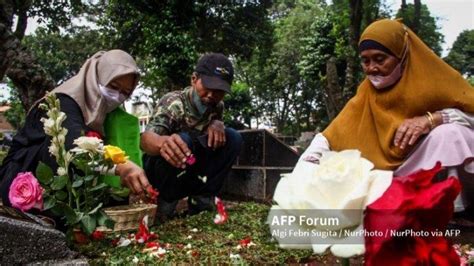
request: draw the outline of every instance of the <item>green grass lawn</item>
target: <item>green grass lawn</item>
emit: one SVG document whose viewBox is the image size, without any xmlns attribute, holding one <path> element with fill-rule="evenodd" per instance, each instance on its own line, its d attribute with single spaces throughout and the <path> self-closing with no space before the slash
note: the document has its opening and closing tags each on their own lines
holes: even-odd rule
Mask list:
<svg viewBox="0 0 474 266">
<path fill-rule="evenodd" d="M 110 235 L 104 240 L 77 247 L 82 254 L 89 258 L 89 262 L 93 265 L 114 264 L 152 264 L 164 262 L 215 263 L 259 264 L 266 263 L 276 264 L 287 263 L 302 263 L 313 262 L 325 265 L 340 265 L 340 260 L 330 255 L 312 255 L 311 250 L 287 250 L 279 248 L 277 243 L 271 238 L 268 225 L 265 223 L 269 207 L 268 205 L 247 202 L 226 204 L 229 216 L 227 223 L 220 225 L 214 224 L 213 219 L 216 213 L 206 212 L 193 216 L 175 219 L 151 228 L 152 231 L 159 235 L 158 243 L 168 251 L 163 256 L 158 257 L 143 253 L 144 245 L 136 243 L 125 247 L 113 247 L 111 243 L 116 234 Z M 245 248 L 238 249 L 239 241 L 249 236 L 255 245 Z M 351 259 L 351 265 L 361 265 L 362 257 Z M 240 256 L 231 259 L 231 254 Z"/>
</svg>

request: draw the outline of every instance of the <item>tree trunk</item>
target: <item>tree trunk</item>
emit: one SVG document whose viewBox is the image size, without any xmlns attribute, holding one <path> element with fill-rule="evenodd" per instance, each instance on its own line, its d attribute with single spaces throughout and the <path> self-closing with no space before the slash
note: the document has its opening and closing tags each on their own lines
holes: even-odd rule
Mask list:
<svg viewBox="0 0 474 266">
<path fill-rule="evenodd" d="M 1 0 L 0 3 L 0 82 L 4 77 L 7 69 L 15 56 L 16 56 L 17 52 L 16 52 L 20 45 L 19 41 L 11 31 L 14 9 L 14 2 Z"/>
<path fill-rule="evenodd" d="M 413 23 L 411 28 L 414 33 L 418 33 L 419 29 L 420 31 L 420 26 L 421 8 L 421 1 L 419 0 L 414 0 L 414 12 Z"/>
<path fill-rule="evenodd" d="M 361 25 L 363 14 L 363 0 L 350 0 L 350 14 L 351 22 L 349 30 L 349 43 L 352 48 L 352 52 L 348 55 L 346 69 L 346 73 L 343 93 L 343 97 L 347 100 L 353 96 L 355 92 L 356 86 L 356 82 L 354 73 L 357 63 L 357 58 L 358 42 L 360 37 L 361 31 Z"/>
<path fill-rule="evenodd" d="M 33 1 L 10 1 L 0 0 L 0 81 L 7 75 L 13 83 L 16 89 L 18 90 L 23 107 L 27 110 L 39 99 L 44 96 L 45 92 L 54 88 L 54 83 L 50 76 L 36 61 L 30 53 L 20 46 L 27 24 L 27 12 Z M 15 11 L 18 17 L 17 27 L 14 33 L 11 30 L 13 18 Z"/>
<path fill-rule="evenodd" d="M 55 84 L 49 74 L 37 63 L 35 59 L 27 50 L 23 48 L 19 50 L 17 55 L 10 66 L 7 71 L 7 75 L 13 83 L 16 89 L 18 90 L 22 104 L 27 112 L 34 103 L 45 95 L 46 91 L 53 89 Z"/>
<path fill-rule="evenodd" d="M 327 86 L 325 86 L 326 97 L 325 98 L 326 105 L 326 109 L 329 119 L 332 120 L 337 115 L 344 105 L 343 98 L 341 94 L 341 90 L 340 86 L 338 82 L 338 77 L 335 57 L 330 57 L 326 64 L 326 72 Z"/>
</svg>

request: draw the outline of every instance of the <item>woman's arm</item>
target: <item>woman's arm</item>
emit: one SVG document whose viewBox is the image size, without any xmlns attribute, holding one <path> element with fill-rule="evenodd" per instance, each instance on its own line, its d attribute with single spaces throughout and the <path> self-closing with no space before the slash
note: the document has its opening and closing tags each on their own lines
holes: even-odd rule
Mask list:
<svg viewBox="0 0 474 266">
<path fill-rule="evenodd" d="M 470 113 L 467 113 L 455 108 L 449 108 L 439 111 L 442 116 L 442 123 L 453 123 L 465 126 L 470 128 L 474 128 L 474 114 Z"/>
<path fill-rule="evenodd" d="M 330 151 L 330 148 L 328 140 L 324 136 L 322 133 L 318 133 L 313 139 L 310 145 L 301 156 L 299 160 L 299 161 L 302 160 L 319 164 L 319 160 L 321 157 L 323 152 L 328 151 Z"/>
</svg>

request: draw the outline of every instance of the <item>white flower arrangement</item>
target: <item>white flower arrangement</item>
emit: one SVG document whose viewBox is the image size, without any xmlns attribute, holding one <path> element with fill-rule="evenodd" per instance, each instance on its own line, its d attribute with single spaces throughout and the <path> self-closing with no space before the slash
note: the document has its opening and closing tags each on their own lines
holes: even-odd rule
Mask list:
<svg viewBox="0 0 474 266">
<path fill-rule="evenodd" d="M 365 207 L 381 196 L 392 182 L 392 171 L 373 170 L 374 165 L 369 161 L 361 157 L 360 151 L 354 150 L 346 150 L 339 152 L 330 152 L 324 153 L 320 160 L 320 165 L 304 161 L 299 161 L 294 170 L 291 174 L 283 175 L 275 190 L 274 199 L 278 205 L 273 205 L 269 217 L 270 230 L 276 229 L 270 219 L 275 215 L 283 213 L 300 215 L 302 210 L 318 210 L 320 214 L 337 218 L 339 224 L 330 226 L 318 224 L 310 225 L 308 229 L 322 232 L 338 232 L 342 230 L 362 230 L 363 212 Z M 310 235 L 302 242 L 311 244 L 300 245 L 296 244 L 280 243 L 281 248 L 312 248 L 315 253 L 323 253 L 329 248 L 334 255 L 345 258 L 365 253 L 363 236 L 357 240 L 358 244 L 349 244 L 338 234 L 329 234 L 325 243 L 317 242 Z M 309 230 L 296 223 L 287 226 L 288 230 Z"/>
</svg>

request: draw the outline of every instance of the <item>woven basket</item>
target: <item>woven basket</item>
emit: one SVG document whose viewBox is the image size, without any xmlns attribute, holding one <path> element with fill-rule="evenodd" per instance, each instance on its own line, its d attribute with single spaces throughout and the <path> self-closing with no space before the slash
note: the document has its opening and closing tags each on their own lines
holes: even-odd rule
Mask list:
<svg viewBox="0 0 474 266">
<path fill-rule="evenodd" d="M 145 215 L 148 215 L 148 224 L 151 225 L 154 223 L 155 215 L 156 215 L 157 205 L 153 204 L 136 204 L 134 205 L 124 205 L 111 207 L 103 209 L 106 214 L 113 220 L 115 221 L 114 229 L 105 229 L 104 231 L 109 232 L 114 231 L 137 230 L 141 221 Z"/>
</svg>

